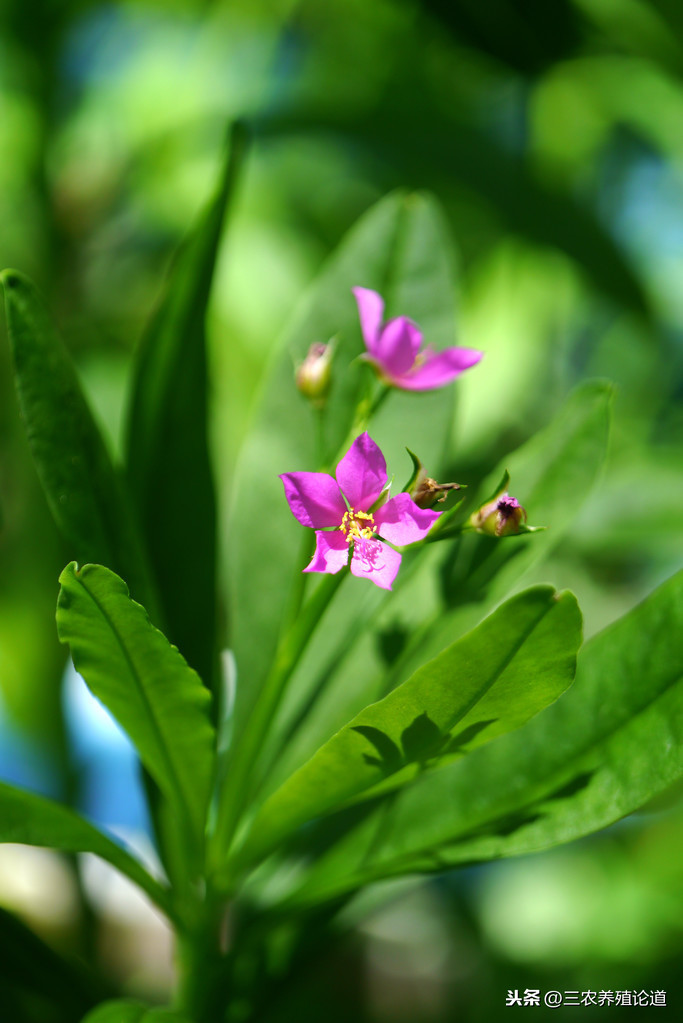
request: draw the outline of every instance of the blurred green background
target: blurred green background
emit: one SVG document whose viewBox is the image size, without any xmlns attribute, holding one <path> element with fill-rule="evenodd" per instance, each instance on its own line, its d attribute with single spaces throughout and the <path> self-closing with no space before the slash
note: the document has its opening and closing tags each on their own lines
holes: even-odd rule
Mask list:
<svg viewBox="0 0 683 1023">
<path fill-rule="evenodd" d="M 3 0 L 0 28 L 0 264 L 28 272 L 46 295 L 111 445 L 117 452 L 132 351 L 161 291 L 169 258 L 213 188 L 228 119 L 245 118 L 253 142 L 219 263 L 210 314 L 213 454 L 221 501 L 227 503 L 234 464 L 270 352 L 300 296 L 326 256 L 358 216 L 394 186 L 432 190 L 450 217 L 459 258 L 459 343 L 486 351 L 483 367 L 459 381 L 459 442 L 452 459 L 457 480 L 475 480 L 547 420 L 573 385 L 587 376 L 605 376 L 618 384 L 610 457 L 602 483 L 543 573 L 546 580 L 576 590 L 591 635 L 631 607 L 683 561 L 683 7 L 675 0 L 324 0 L 174 0 L 105 4 L 79 0 Z M 326 999 L 328 1019 L 449 1021 L 499 1019 L 508 988 L 668 989 L 670 1004 L 682 998 L 676 965 L 683 950 L 683 819 L 674 794 L 668 805 L 566 849 L 412 887 L 359 926 L 352 916 L 343 942 L 322 964 L 305 998 Z M 65 661 L 53 626 L 58 574 L 68 557 L 43 501 L 14 399 L 7 345 L 0 345 L 0 771 L 2 777 L 70 799 L 94 764 L 69 753 L 59 691 Z M 0 858 L 0 903 L 16 910 L 50 940 L 61 942 L 70 922 L 17 892 L 15 861 Z M 165 971 L 155 963 L 141 976 L 111 953 L 111 937 L 99 941 L 112 978 L 135 990 L 164 993 Z M 88 812 L 114 826 L 140 826 L 139 814 L 106 803 L 106 784 L 92 779 Z M 126 940 L 141 926 L 132 913 Z"/>
</svg>

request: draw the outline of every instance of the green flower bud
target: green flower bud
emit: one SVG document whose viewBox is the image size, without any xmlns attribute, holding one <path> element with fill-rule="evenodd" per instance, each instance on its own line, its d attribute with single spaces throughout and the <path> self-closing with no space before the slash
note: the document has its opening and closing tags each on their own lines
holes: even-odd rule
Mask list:
<svg viewBox="0 0 683 1023">
<path fill-rule="evenodd" d="M 297 389 L 317 407 L 322 407 L 327 397 L 331 382 L 331 364 L 333 353 L 333 342 L 326 343 L 314 342 L 310 347 L 304 361 L 296 368 L 295 378 Z"/>
</svg>

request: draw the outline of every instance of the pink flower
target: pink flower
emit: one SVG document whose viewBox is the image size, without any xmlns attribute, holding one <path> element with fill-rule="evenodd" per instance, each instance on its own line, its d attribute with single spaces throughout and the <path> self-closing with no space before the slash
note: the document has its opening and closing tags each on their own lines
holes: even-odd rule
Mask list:
<svg viewBox="0 0 683 1023">
<path fill-rule="evenodd" d="M 363 336 L 367 351 L 366 360 L 373 364 L 382 378 L 389 384 L 400 389 L 412 391 L 432 390 L 448 384 L 464 371 L 479 362 L 483 356 L 482 352 L 471 349 L 453 347 L 438 352 L 429 347 L 421 351 L 422 335 L 417 325 L 407 318 L 402 316 L 382 323 L 384 301 L 378 293 L 366 288 L 357 287 L 352 289 L 357 303 Z"/>
<path fill-rule="evenodd" d="M 335 479 L 326 473 L 304 472 L 283 473 L 281 477 L 291 512 L 301 524 L 316 530 L 316 551 L 305 572 L 337 573 L 348 564 L 351 549 L 351 571 L 355 576 L 368 578 L 381 588 L 390 589 L 401 563 L 401 554 L 378 539 L 378 535 L 390 543 L 401 546 L 419 541 L 427 535 L 440 513 L 418 507 L 407 493 L 401 493 L 387 501 L 374 511 L 370 510 L 377 501 L 387 482 L 386 462 L 380 449 L 367 433 L 362 433 L 354 442 L 338 464 Z"/>
</svg>

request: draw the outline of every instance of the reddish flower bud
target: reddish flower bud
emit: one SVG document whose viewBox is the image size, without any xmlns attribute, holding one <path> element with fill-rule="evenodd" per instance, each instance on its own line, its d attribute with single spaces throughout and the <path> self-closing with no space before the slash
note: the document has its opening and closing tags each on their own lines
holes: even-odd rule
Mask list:
<svg viewBox="0 0 683 1023">
<path fill-rule="evenodd" d="M 526 521 L 527 516 L 526 511 L 517 500 L 506 492 L 503 492 L 485 504 L 470 517 L 470 524 L 479 532 L 492 536 L 501 537 L 518 533 L 522 524 Z"/>
</svg>

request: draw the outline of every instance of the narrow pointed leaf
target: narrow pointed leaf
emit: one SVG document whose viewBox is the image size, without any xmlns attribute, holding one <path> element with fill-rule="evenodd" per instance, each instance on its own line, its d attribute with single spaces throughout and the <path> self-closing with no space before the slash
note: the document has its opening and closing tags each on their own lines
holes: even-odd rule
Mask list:
<svg viewBox="0 0 683 1023">
<path fill-rule="evenodd" d="M 311 343 L 337 337 L 332 373 L 332 386 L 325 418 L 323 458 L 332 470 L 354 421 L 355 410 L 375 381 L 371 369 L 357 358 L 365 351 L 352 289 L 358 285 L 378 290 L 386 300 L 385 316 L 408 315 L 421 326 L 426 344 L 442 347 L 455 343 L 455 308 L 452 252 L 441 209 L 430 196 L 396 193 L 373 206 L 353 228 L 327 262 L 275 354 L 264 391 L 262 405 L 245 442 L 238 465 L 233 509 L 225 534 L 232 579 L 231 607 L 232 639 L 239 675 L 236 717 L 239 727 L 257 696 L 275 648 L 279 625 L 277 599 L 283 604 L 301 562 L 302 529 L 288 511 L 278 476 L 281 472 L 322 469 L 315 439 L 315 417 L 308 403 L 295 390 L 293 366 L 303 359 Z M 381 448 L 392 472 L 403 472 L 407 462 L 406 441 L 418 451 L 445 444 L 452 423 L 455 389 L 451 387 L 418 396 L 394 392 L 371 423 L 370 432 Z M 359 588 L 354 586 L 345 611 L 338 612 L 341 621 L 357 608 Z M 437 447 L 429 471 L 438 472 L 442 449 Z"/>
<path fill-rule="evenodd" d="M 333 737 L 264 804 L 240 857 L 247 858 L 275 847 L 282 837 L 299 825 L 361 797 L 369 798 L 412 781 L 417 775 L 517 727 L 555 700 L 570 684 L 574 676 L 577 651 L 581 641 L 581 615 L 572 593 L 559 594 L 550 586 L 535 586 L 505 603 L 474 630 L 458 640 L 382 700 L 369 706 Z"/>
<path fill-rule="evenodd" d="M 50 320 L 41 298 L 32 283 L 16 271 L 6 270 L 0 276 L 4 288 L 8 327 L 18 398 L 35 464 L 55 522 L 67 541 L 71 554 L 83 561 L 94 561 L 107 565 L 125 577 L 136 597 L 146 603 L 154 615 L 156 610 L 142 543 L 120 480 L 82 391 L 72 363 Z"/>
<path fill-rule="evenodd" d="M 589 379 L 574 390 L 551 423 L 510 455 L 492 472 L 482 488 L 482 498 L 501 482 L 524 506 L 535 524 L 547 527 L 542 533 L 526 538 L 509 538 L 502 542 L 489 536 L 469 535 L 462 539 L 470 554 L 469 560 L 461 556 L 467 575 L 457 571 L 452 581 L 454 600 L 464 584 L 475 595 L 495 577 L 495 594 L 500 593 L 551 550 L 573 522 L 601 473 L 607 450 L 614 387 L 608 381 Z M 477 499 L 468 508 L 468 513 L 486 501 Z"/>
<path fill-rule="evenodd" d="M 442 570 L 444 597 L 449 607 L 436 617 L 427 635 L 423 635 L 421 649 L 410 652 L 391 669 L 396 673 L 415 668 L 416 658 L 433 655 L 444 646 L 451 634 L 469 629 L 481 615 L 523 584 L 536 581 L 532 574 L 568 532 L 600 476 L 607 452 L 614 387 L 607 381 L 589 380 L 577 387 L 548 426 L 503 460 L 481 487 L 481 498 L 470 499 L 465 514 L 475 510 L 509 472 L 509 489 L 525 507 L 535 523 L 548 528 L 533 535 L 511 537 L 500 539 L 474 534 L 463 535 L 460 546 L 446 553 Z"/>
<path fill-rule="evenodd" d="M 361 606 L 362 593 L 356 596 L 356 623 L 336 650 L 329 651 L 330 639 L 324 634 L 317 652 L 318 663 L 330 664 L 325 693 L 314 711 L 288 743 L 270 775 L 271 792 L 307 760 L 356 713 L 410 676 L 425 660 L 435 656 L 457 637 L 474 628 L 502 599 L 532 583 L 545 580 L 540 565 L 569 530 L 600 475 L 607 449 L 613 388 L 608 382 L 590 380 L 573 391 L 548 427 L 504 460 L 481 486 L 479 496 L 468 497 L 467 509 L 458 514 L 461 520 L 488 498 L 500 483 L 507 466 L 511 473 L 511 492 L 520 499 L 537 522 L 548 527 L 543 533 L 501 539 L 475 535 L 463 536 L 459 545 L 435 544 L 403 592 L 401 575 L 396 590 L 386 601 L 382 625 L 390 624 L 393 616 L 411 623 L 420 607 L 419 586 L 436 569 L 430 555 L 440 556 L 443 598 L 447 606 L 438 605 L 416 635 L 387 668 L 366 625 L 373 606 Z"/>
<path fill-rule="evenodd" d="M 223 224 L 243 156 L 245 137 L 240 125 L 234 126 L 216 197 L 177 256 L 167 280 L 165 297 L 147 329 L 138 353 L 129 411 L 127 453 L 128 477 L 163 602 L 164 616 L 169 636 L 209 686 L 214 672 L 216 617 L 216 522 L 215 491 L 207 438 L 207 365 L 205 320 Z"/>
<path fill-rule="evenodd" d="M 142 889 L 156 905 L 166 913 L 170 914 L 170 902 L 167 892 L 147 872 L 135 858 L 73 811 L 44 797 L 0 783 L 0 843 L 18 843 L 50 848 L 65 852 L 92 852 L 108 862 Z"/>
<path fill-rule="evenodd" d="M 125 582 L 105 568 L 91 564 L 78 569 L 74 562 L 61 572 L 57 616 L 59 638 L 70 645 L 75 668 L 81 673 L 94 695 L 105 705 L 134 742 L 143 763 L 182 820 L 190 826 L 195 839 L 201 838 L 212 779 L 214 734 L 210 719 L 210 695 L 175 647 L 151 624 L 144 608 L 130 599 Z"/>
<path fill-rule="evenodd" d="M 519 730 L 419 781 L 396 797 L 393 803 L 373 811 L 320 860 L 297 896 L 297 901 L 318 901 L 347 892 L 373 880 L 405 873 L 446 869 L 454 865 L 542 850 L 596 831 L 631 813 L 683 777 L 683 573 L 677 573 L 635 609 L 589 641 L 579 655 L 576 682 L 555 705 Z"/>
</svg>

